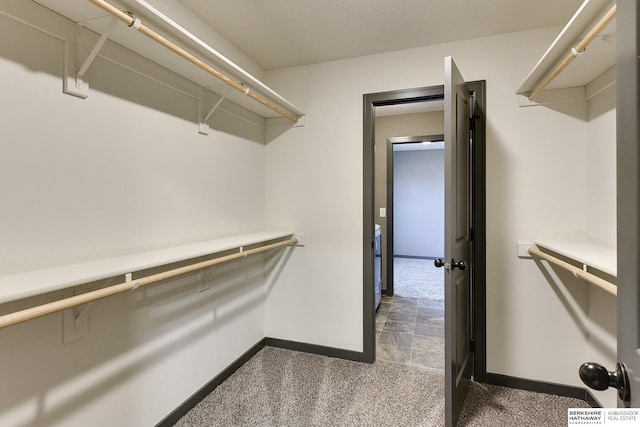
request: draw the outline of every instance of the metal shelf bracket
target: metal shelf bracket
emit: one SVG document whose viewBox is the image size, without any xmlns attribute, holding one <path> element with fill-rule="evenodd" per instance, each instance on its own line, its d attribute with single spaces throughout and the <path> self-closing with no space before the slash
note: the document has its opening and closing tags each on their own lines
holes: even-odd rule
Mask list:
<svg viewBox="0 0 640 427">
<path fill-rule="evenodd" d="M 87 336 L 89 331 L 89 325 L 88 312 L 92 303 L 88 303 L 81 306 L 74 307 L 64 310 L 63 315 L 63 328 L 62 332 L 63 344 L 67 344 Z M 77 289 L 70 296 L 76 295 L 88 292 L 87 289 Z"/>
<path fill-rule="evenodd" d="M 208 121 L 224 100 L 229 92 L 229 88 L 220 97 L 206 115 L 203 115 L 209 105 L 207 93 L 210 92 L 206 89 L 204 89 L 199 108 L 199 116 L 202 118 L 199 120 L 198 133 L 204 135 L 208 135 L 209 128 Z"/>
<path fill-rule="evenodd" d="M 65 42 L 64 59 L 64 71 L 63 92 L 67 94 L 79 97 L 84 99 L 88 97 L 89 93 L 89 83 L 85 77 L 86 73 L 115 28 L 117 24 L 117 18 L 111 18 L 110 23 L 80 67 L 78 67 L 84 57 L 83 44 L 83 40 L 84 26 L 80 23 L 77 24 L 75 47 L 70 42 Z"/>
</svg>

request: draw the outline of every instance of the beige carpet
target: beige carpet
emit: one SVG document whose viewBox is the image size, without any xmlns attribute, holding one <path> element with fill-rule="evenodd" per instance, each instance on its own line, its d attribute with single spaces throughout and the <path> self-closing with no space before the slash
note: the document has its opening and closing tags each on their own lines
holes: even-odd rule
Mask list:
<svg viewBox="0 0 640 427">
<path fill-rule="evenodd" d="M 435 268 L 433 260 L 425 259 L 394 257 L 394 294 L 399 296 L 413 298 L 429 299 L 435 301 L 444 301 L 444 268 Z"/>
<path fill-rule="evenodd" d="M 176 426 L 423 426 L 444 426 L 444 383 L 442 371 L 432 370 L 382 362 L 367 364 L 274 348 L 266 347 L 235 373 L 178 422 Z M 566 409 L 570 407 L 588 407 L 585 403 L 577 400 L 473 383 L 458 426 L 566 426 Z"/>
</svg>

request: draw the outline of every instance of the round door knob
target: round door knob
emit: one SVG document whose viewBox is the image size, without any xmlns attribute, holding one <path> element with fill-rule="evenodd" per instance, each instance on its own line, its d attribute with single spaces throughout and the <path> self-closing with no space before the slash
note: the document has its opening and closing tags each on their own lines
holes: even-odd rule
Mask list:
<svg viewBox="0 0 640 427">
<path fill-rule="evenodd" d="M 451 265 L 453 270 L 454 269 L 457 268 L 463 271 L 467 268 L 467 263 L 466 265 L 465 261 L 460 261 L 456 262 L 452 259 Z"/>
<path fill-rule="evenodd" d="M 605 390 L 609 388 L 610 384 L 610 373 L 604 366 L 594 363 L 588 362 L 590 363 L 584 363 L 579 369 L 579 374 L 582 381 L 589 387 L 596 390 Z"/>
<path fill-rule="evenodd" d="M 439 258 L 436 258 L 434 261 L 434 266 L 438 268 L 440 268 L 444 266 L 444 262 L 443 259 Z"/>
<path fill-rule="evenodd" d="M 617 363 L 615 371 L 608 371 L 604 366 L 592 362 L 588 362 L 580 366 L 579 373 L 581 380 L 589 387 L 596 390 L 605 390 L 612 387 L 617 389 L 620 399 L 624 401 L 628 401 L 630 396 L 629 382 L 625 364 Z"/>
</svg>

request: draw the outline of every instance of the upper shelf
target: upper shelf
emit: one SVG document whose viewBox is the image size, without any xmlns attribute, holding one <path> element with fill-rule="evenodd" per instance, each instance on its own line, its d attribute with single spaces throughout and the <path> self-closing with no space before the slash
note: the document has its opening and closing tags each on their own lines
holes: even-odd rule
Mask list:
<svg viewBox="0 0 640 427">
<path fill-rule="evenodd" d="M 235 90 L 225 82 L 190 62 L 148 37 L 120 22 L 113 29 L 109 36 L 110 40 L 162 66 L 266 119 L 290 116 L 290 121 L 305 116 L 300 110 L 255 77 L 222 55 L 204 41 L 207 29 L 206 25 L 177 2 L 163 2 L 155 1 L 154 4 L 162 4 L 162 10 L 156 9 L 144 0 L 107 0 L 112 6 L 140 20 L 142 24 L 157 33 L 206 64 L 230 77 L 233 81 L 247 87 L 253 93 L 285 111 L 287 115 L 277 112 L 253 99 L 241 91 Z M 105 33 L 113 20 L 113 16 L 87 0 L 33 0 L 43 6 L 101 35 Z M 184 28 L 193 26 L 193 30 Z M 169 12 L 173 17 L 168 17 Z"/>
<path fill-rule="evenodd" d="M 573 93 L 564 92 L 562 96 L 570 98 L 564 101 L 587 100 L 615 82 L 616 42 L 616 23 L 614 19 L 587 48 L 584 53 L 576 56 L 575 60 L 568 65 L 566 69 L 555 78 L 541 95 L 536 103 L 545 103 L 545 99 L 553 102 L 553 90 L 571 88 Z M 525 97 L 524 105 L 528 104 L 526 97 L 551 73 L 582 39 L 615 4 L 615 0 L 586 0 L 559 34 L 531 71 L 516 93 Z"/>
</svg>

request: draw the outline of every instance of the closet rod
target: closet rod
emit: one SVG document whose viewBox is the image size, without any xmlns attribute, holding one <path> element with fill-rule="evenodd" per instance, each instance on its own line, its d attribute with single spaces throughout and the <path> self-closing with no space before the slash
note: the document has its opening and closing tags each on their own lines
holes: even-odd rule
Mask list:
<svg viewBox="0 0 640 427">
<path fill-rule="evenodd" d="M 299 240 L 295 237 L 283 241 L 228 255 L 196 263 L 140 278 L 82 294 L 0 316 L 0 329 L 40 317 L 121 293 L 135 290 L 141 287 L 149 285 L 226 262 L 285 246 L 295 245 Z"/>
<path fill-rule="evenodd" d="M 259 90 L 278 102 L 283 107 L 296 115 L 303 115 L 294 105 L 249 73 L 216 50 L 209 45 L 156 8 L 151 5 L 145 0 L 134 0 L 141 6 L 158 18 L 189 39 L 196 44 L 210 53 L 234 71 L 240 74 L 241 78 L 259 88 Z"/>
<path fill-rule="evenodd" d="M 229 77 L 183 49 L 148 27 L 141 23 L 140 20 L 132 17 L 104 0 L 87 0 L 103 10 L 109 13 L 124 23 L 128 26 L 138 30 L 148 37 L 160 44 L 207 72 L 218 78 L 240 92 L 245 94 L 258 102 L 290 120 L 296 122 L 298 117 L 286 111 L 280 107 L 252 91 L 244 85 L 235 81 Z"/>
<path fill-rule="evenodd" d="M 617 295 L 617 287 L 616 285 L 593 274 L 585 271 L 553 256 L 541 251 L 531 246 L 528 250 L 529 254 L 534 255 L 571 272 L 575 276 L 601 288 L 614 295 Z"/>
<path fill-rule="evenodd" d="M 587 47 L 609 24 L 616 16 L 616 5 L 614 4 L 613 6 L 593 28 L 589 32 L 572 50 L 556 68 L 542 81 L 528 97 L 529 100 L 533 101 L 578 55 L 583 53 Z"/>
</svg>

